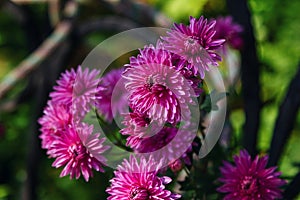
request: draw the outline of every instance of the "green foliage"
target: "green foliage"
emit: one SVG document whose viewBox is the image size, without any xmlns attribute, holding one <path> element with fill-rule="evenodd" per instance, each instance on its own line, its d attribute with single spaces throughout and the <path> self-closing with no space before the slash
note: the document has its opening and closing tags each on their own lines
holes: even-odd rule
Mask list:
<svg viewBox="0 0 300 200">
<path fill-rule="evenodd" d="M 220 175 L 219 168 L 221 165 L 223 159 L 227 159 L 223 150 L 219 145 L 216 145 L 214 149 L 210 152 L 208 156 L 200 160 L 196 159 L 194 161 L 193 166 L 186 176 L 185 180 L 180 182 L 181 188 L 180 188 L 183 192 L 183 199 L 186 200 L 194 199 L 197 200 L 203 199 L 210 200 L 220 199 L 218 194 L 216 193 L 216 189 L 219 185 L 218 179 Z"/>
<path fill-rule="evenodd" d="M 107 123 L 96 111 L 96 114 L 99 125 L 103 131 L 103 132 L 106 136 L 106 138 L 119 147 L 124 149 L 128 151 L 132 151 L 131 149 L 126 146 L 126 137 L 119 132 L 120 130 L 117 125 L 114 121 L 111 123 Z"/>
<path fill-rule="evenodd" d="M 189 16 L 198 17 L 202 11 L 204 6 L 207 2 L 209 0 L 189 0 L 188 2 L 181 0 L 167 0 L 163 1 L 156 0 L 152 3 L 159 5 L 163 12 L 174 21 L 177 22 L 182 22 L 180 23 L 187 21 Z"/>
<path fill-rule="evenodd" d="M 300 2 L 296 0 L 287 1 L 271 0 L 262 1 L 256 0 L 252 0 L 249 2 L 252 9 L 253 19 L 258 46 L 259 56 L 262 66 L 261 75 L 262 95 L 263 101 L 270 101 L 269 105 L 265 106 L 262 111 L 261 120 L 261 126 L 259 138 L 259 148 L 263 151 L 267 151 L 269 147 L 274 127 L 275 122 L 280 104 L 286 94 L 288 86 L 296 71 L 300 57 L 300 40 L 298 31 L 300 28 L 300 17 L 298 13 L 300 6 Z M 300 130 L 298 126 L 296 126 L 292 136 L 286 146 L 286 148 L 279 166 L 284 176 L 289 176 L 294 175 L 299 168 L 293 165 L 294 162 L 300 162 L 300 157 L 295 154 L 295 153 L 300 151 L 299 145 L 294 145 L 299 142 L 299 136 Z M 296 125 L 300 122 L 298 118 Z"/>
<path fill-rule="evenodd" d="M 210 94 L 206 95 L 204 102 L 201 104 L 200 109 L 205 111 L 208 112 L 218 110 L 218 107 L 217 102 L 224 98 L 228 95 L 228 93 L 220 92 L 215 91 L 217 90 L 213 90 Z"/>
<path fill-rule="evenodd" d="M 27 125 L 29 122 L 30 118 L 28 118 L 29 109 L 29 105 L 21 105 L 17 110 L 12 113 L 0 113 L 0 122 L 4 124 L 5 130 L 4 135 L 0 137 L 0 182 L 0 197 L 5 199 L 10 198 L 17 199 L 18 194 L 15 190 L 15 188 L 19 188 L 26 176 L 25 169 L 26 147 L 27 143 L 23 141 L 27 141 Z"/>
</svg>

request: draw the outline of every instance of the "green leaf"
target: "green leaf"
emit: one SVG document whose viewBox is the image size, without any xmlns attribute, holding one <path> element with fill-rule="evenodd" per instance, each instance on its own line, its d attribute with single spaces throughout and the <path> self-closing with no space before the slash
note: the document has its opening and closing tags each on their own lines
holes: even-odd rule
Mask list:
<svg viewBox="0 0 300 200">
<path fill-rule="evenodd" d="M 217 102 L 226 97 L 229 94 L 226 92 L 218 92 L 215 90 L 214 89 L 211 93 L 206 96 L 204 101 L 200 108 L 201 109 L 207 112 L 218 110 Z"/>
</svg>

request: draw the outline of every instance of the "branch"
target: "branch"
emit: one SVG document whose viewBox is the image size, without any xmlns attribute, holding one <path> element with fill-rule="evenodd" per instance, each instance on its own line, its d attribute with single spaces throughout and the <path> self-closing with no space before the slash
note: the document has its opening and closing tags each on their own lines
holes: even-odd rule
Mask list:
<svg viewBox="0 0 300 200">
<path fill-rule="evenodd" d="M 300 173 L 299 171 L 297 175 L 296 175 L 292 181 L 288 186 L 285 191 L 283 195 L 284 197 L 284 199 L 291 200 L 295 199 L 300 192 L 300 186 L 299 188 L 300 182 Z"/>
<path fill-rule="evenodd" d="M 284 146 L 290 136 L 296 120 L 300 104 L 300 63 L 298 70 L 294 78 L 291 82 L 289 86 L 288 91 L 285 98 L 280 107 L 273 133 L 273 136 L 269 153 L 270 155 L 269 162 L 269 166 L 273 166 L 277 165 L 279 159 L 283 151 Z"/>
<path fill-rule="evenodd" d="M 70 1 L 66 6 L 65 11 L 66 16 L 67 15 L 68 19 L 63 20 L 56 28 L 52 34 L 43 42 L 39 48 L 30 55 L 23 61 L 13 70 L 6 76 L 4 78 L 0 84 L 0 99 L 4 97 L 4 96 L 17 82 L 25 77 L 32 71 L 38 67 L 41 63 L 44 60 L 50 55 L 69 34 L 71 30 L 72 26 L 72 22 L 69 18 L 75 15 L 77 11 L 77 2 Z"/>
<path fill-rule="evenodd" d="M 121 0 L 116 3 L 113 3 L 107 0 L 100 0 L 100 3 L 117 14 L 124 16 L 145 26 L 155 26 L 168 27 L 171 25 L 171 21 L 165 16 L 160 12 L 157 11 L 152 7 L 148 5 L 140 3 L 135 2 L 137 1 L 127 0 Z"/>
<path fill-rule="evenodd" d="M 126 19 L 116 16 L 107 16 L 109 17 L 105 17 L 86 21 L 78 26 L 76 31 L 77 37 L 81 38 L 88 34 L 92 32 L 99 31 L 114 31 L 119 32 L 124 31 L 130 29 L 136 28 L 139 26 L 138 25 L 130 20 Z"/>
<path fill-rule="evenodd" d="M 48 1 L 48 10 L 50 21 L 52 26 L 54 26 L 58 24 L 60 20 L 60 4 L 59 0 L 50 0 L 52 1 Z"/>
<path fill-rule="evenodd" d="M 45 3 L 49 1 L 50 0 L 9 0 L 17 4 L 25 4 L 40 3 Z"/>
<path fill-rule="evenodd" d="M 246 0 L 227 0 L 227 5 L 230 12 L 236 22 L 243 26 L 244 30 L 243 35 L 244 47 L 241 51 L 241 72 L 242 90 L 244 102 L 245 117 L 243 141 L 243 145 L 249 152 L 253 157 L 256 153 L 256 149 L 257 137 L 259 126 L 260 118 L 261 102 L 260 98 L 259 71 L 259 62 L 257 57 L 256 48 L 256 43 L 251 22 L 251 16 Z"/>
</svg>

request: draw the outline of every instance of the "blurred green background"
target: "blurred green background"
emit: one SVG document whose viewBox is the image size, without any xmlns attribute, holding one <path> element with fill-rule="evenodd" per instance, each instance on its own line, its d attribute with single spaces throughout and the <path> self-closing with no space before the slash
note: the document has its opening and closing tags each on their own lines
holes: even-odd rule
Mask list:
<svg viewBox="0 0 300 200">
<path fill-rule="evenodd" d="M 261 126 L 259 132 L 259 141 L 258 145 L 260 152 L 267 152 L 269 147 L 279 106 L 287 92 L 287 88 L 296 71 L 300 56 L 300 39 L 299 35 L 300 25 L 300 1 L 296 0 L 285 1 L 273 0 L 248 0 L 250 7 L 257 45 L 257 50 L 261 68 L 261 74 L 260 81 L 262 102 L 268 102 L 264 105 L 261 115 Z M 0 100 L 0 200 L 13 199 L 23 199 L 22 195 L 26 178 L 26 160 L 28 152 L 29 142 L 28 136 L 32 130 L 29 125 L 34 111 L 34 101 L 28 101 L 9 108 L 9 102 L 14 100 L 29 82 L 26 78 L 17 83 L 4 100 Z M 82 179 L 69 181 L 69 177 L 58 178 L 61 169 L 55 169 L 51 167 L 52 160 L 47 158 L 44 150 L 39 156 L 37 191 L 38 199 L 50 200 L 71 199 L 106 199 L 105 188 L 109 185 L 108 181 L 112 176 L 111 170 L 104 174 L 97 174 L 89 183 L 85 183 Z M 23 30 L 9 11 L 2 7 L 0 11 L 0 81 L 25 58 L 29 55 L 30 51 L 28 50 Z M 227 15 L 226 2 L 222 0 L 192 0 L 188 1 L 182 0 L 144 0 L 136 2 L 150 5 L 168 17 L 171 21 L 187 23 L 189 16 L 199 17 L 201 15 L 208 17 L 216 17 L 220 15 Z M 279 170 L 283 172 L 283 177 L 293 177 L 300 169 L 300 114 L 298 118 L 279 165 Z M 240 140 L 244 119 L 244 115 L 241 100 L 241 87 L 239 82 L 235 88 L 235 93 L 229 94 L 229 100 L 238 106 L 231 105 L 230 123 L 232 123 L 234 135 Z M 78 21 L 114 13 L 105 9 L 99 5 L 97 1 L 91 1 L 80 0 L 79 7 Z M 98 32 L 89 35 L 78 48 L 74 50 L 74 54 L 79 55 L 83 58 L 86 53 L 104 39 L 112 34 L 112 32 Z M 37 22 L 47 16 L 48 9 L 46 1 L 38 3 L 26 4 L 27 8 L 33 12 Z M 77 56 L 73 56 L 72 60 L 68 61 L 69 66 L 61 66 L 62 69 L 74 66 L 82 61 Z M 43 24 L 38 24 L 39 28 L 43 30 Z"/>
</svg>

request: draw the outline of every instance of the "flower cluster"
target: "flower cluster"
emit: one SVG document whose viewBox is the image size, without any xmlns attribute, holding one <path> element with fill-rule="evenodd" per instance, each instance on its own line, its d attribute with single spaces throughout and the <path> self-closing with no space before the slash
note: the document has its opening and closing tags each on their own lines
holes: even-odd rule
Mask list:
<svg viewBox="0 0 300 200">
<path fill-rule="evenodd" d="M 74 178 L 78 179 L 82 173 L 85 180 L 88 181 L 93 174 L 92 169 L 103 172 L 103 166 L 106 165 L 106 159 L 102 155 L 109 147 L 103 145 L 104 139 L 99 139 L 100 133 L 93 134 L 93 127 L 81 122 L 87 112 L 89 112 L 91 108 L 97 99 L 95 94 L 102 90 L 97 85 L 97 76 L 100 72 L 96 70 L 89 71 L 87 68 L 83 72 L 80 65 L 76 71 L 73 69 L 62 74 L 61 78 L 57 81 L 58 85 L 54 87 L 54 91 L 50 94 L 51 100 L 49 100 L 47 106 L 44 110 L 44 114 L 38 121 L 41 126 L 41 133 L 40 137 L 42 141 L 42 148 L 46 149 L 50 158 L 56 158 L 52 166 L 57 168 L 65 166 L 60 175 L 61 177 L 70 174 L 70 178 Z"/>
<path fill-rule="evenodd" d="M 43 115 L 38 121 L 41 126 L 41 132 L 42 148 L 47 150 L 48 157 L 55 159 L 52 166 L 58 168 L 63 167 L 60 176 L 68 176 L 78 179 L 82 175 L 87 182 L 93 175 L 93 170 L 104 172 L 107 161 L 103 155 L 109 147 L 104 145 L 105 139 L 100 137 L 100 133 L 94 133 L 94 127 L 84 122 L 86 115 L 95 108 L 99 120 L 103 119 L 109 124 L 118 116 L 122 118 L 123 127 L 119 129 L 120 135 L 116 139 L 127 139 L 126 148 L 131 148 L 136 155 L 124 160 L 117 168 L 114 173 L 115 177 L 110 180 L 111 184 L 106 191 L 109 195 L 108 200 L 142 200 L 155 199 L 174 200 L 182 197 L 166 189 L 166 185 L 173 181 L 170 177 L 158 175 L 170 168 L 175 174 L 185 168 L 192 167 L 194 154 L 200 146 L 200 137 L 197 137 L 199 122 L 195 116 L 194 110 L 199 111 L 198 98 L 203 92 L 203 81 L 206 73 L 212 66 L 218 66 L 221 60 L 220 51 L 226 42 L 238 50 L 242 45 L 242 40 L 238 36 L 242 30 L 240 26 L 233 23 L 230 17 L 213 20 L 190 17 L 189 25 L 175 23 L 165 36 L 161 37 L 155 45 L 150 44 L 139 50 L 139 54 L 130 58 L 129 63 L 121 69 L 112 70 L 99 79 L 99 70 L 82 69 L 79 65 L 78 70 L 72 69 L 63 73 L 50 95 L 51 99 L 48 102 Z M 279 188 L 286 182 L 278 178 L 280 172 L 275 172 L 275 168 L 266 168 L 267 157 L 261 158 L 257 157 L 252 161 L 247 151 L 241 151 L 240 156 L 234 156 L 236 167 L 225 161 L 221 170 L 222 176 L 219 180 L 225 184 L 217 189 L 222 193 L 227 193 L 224 199 L 273 199 L 281 197 L 281 192 Z"/>
<path fill-rule="evenodd" d="M 225 40 L 223 39 L 214 39 L 215 32 L 214 27 L 216 22 L 209 22 L 202 17 L 198 19 L 191 17 L 189 25 L 179 24 L 175 24 L 168 34 L 159 40 L 156 45 L 149 45 L 140 50 L 138 56 L 130 58 L 130 63 L 126 65 L 123 73 L 123 77 L 126 81 L 125 86 L 129 93 L 129 105 L 132 112 L 126 115 L 123 122 L 126 127 L 121 130 L 121 134 L 128 135 L 127 144 L 137 152 L 142 153 L 147 153 L 157 151 L 170 143 L 175 137 L 178 131 L 178 125 L 182 122 L 186 123 L 191 121 L 191 110 L 190 105 L 195 105 L 197 102 L 196 98 L 202 93 L 201 83 L 210 65 L 218 66 L 218 62 L 222 59 L 215 51 L 221 47 Z M 183 138 L 183 133 L 179 136 L 182 140 L 178 140 L 178 144 L 184 143 Z M 169 149 L 163 152 L 167 153 L 174 152 Z M 170 165 L 176 161 L 170 159 Z M 190 147 L 183 147 L 188 151 Z M 170 156 L 162 154 L 165 158 Z"/>
</svg>

